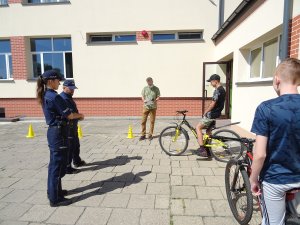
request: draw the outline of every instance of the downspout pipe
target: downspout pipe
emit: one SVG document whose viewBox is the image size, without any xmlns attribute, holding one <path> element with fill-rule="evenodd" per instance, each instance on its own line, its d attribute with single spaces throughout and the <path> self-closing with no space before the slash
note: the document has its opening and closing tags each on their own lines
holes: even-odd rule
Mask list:
<svg viewBox="0 0 300 225">
<path fill-rule="evenodd" d="M 218 28 L 220 29 L 224 22 L 224 0 L 219 0 L 219 21 Z"/>
<path fill-rule="evenodd" d="M 282 39 L 281 42 L 281 50 L 280 59 L 281 61 L 289 57 L 289 44 L 290 26 L 290 20 L 292 16 L 293 2 L 293 0 L 284 0 L 284 4 L 283 21 Z"/>
</svg>

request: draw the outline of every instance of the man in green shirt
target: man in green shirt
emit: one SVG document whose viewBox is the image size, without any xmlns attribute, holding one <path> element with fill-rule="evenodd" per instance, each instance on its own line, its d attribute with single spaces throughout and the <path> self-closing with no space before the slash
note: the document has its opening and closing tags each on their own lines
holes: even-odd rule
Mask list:
<svg viewBox="0 0 300 225">
<path fill-rule="evenodd" d="M 156 115 L 157 105 L 157 101 L 159 100 L 160 96 L 160 92 L 159 88 L 153 85 L 153 79 L 149 76 L 146 80 L 148 85 L 147 86 L 143 88 L 141 95 L 142 95 L 142 100 L 144 105 L 143 109 L 142 128 L 142 134 L 139 141 L 144 140 L 145 140 L 146 136 L 146 126 L 148 115 L 150 115 L 150 130 L 148 138 L 151 140 L 153 139 L 153 135 L 155 119 Z"/>
</svg>

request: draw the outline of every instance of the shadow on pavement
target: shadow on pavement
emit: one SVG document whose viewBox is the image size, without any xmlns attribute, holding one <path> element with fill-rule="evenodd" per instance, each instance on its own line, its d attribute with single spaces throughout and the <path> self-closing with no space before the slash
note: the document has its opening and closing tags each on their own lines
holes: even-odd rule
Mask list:
<svg viewBox="0 0 300 225">
<path fill-rule="evenodd" d="M 71 199 L 73 203 L 81 201 L 93 196 L 98 195 L 102 195 L 113 191 L 117 189 L 126 187 L 127 186 L 141 182 L 143 180 L 142 177 L 147 175 L 151 173 L 151 171 L 145 171 L 135 174 L 131 173 L 133 172 L 127 173 L 125 173 L 119 176 L 114 177 L 113 179 L 117 181 L 112 181 L 112 179 L 111 178 L 103 181 L 98 181 L 90 184 L 86 186 L 73 189 L 68 191 L 68 192 L 73 193 L 78 193 L 90 190 L 91 189 L 97 188 L 97 189 L 91 192 L 85 193 L 79 196 L 78 196 L 71 198 Z M 128 177 L 134 177 L 134 181 L 130 182 L 124 182 Z M 120 181 L 118 180 L 123 181 L 123 182 L 118 182 Z"/>
<path fill-rule="evenodd" d="M 100 161 L 88 163 L 84 166 L 89 166 L 85 168 L 79 168 L 80 172 L 89 171 L 93 171 L 103 169 L 111 166 L 115 166 L 124 165 L 128 163 L 132 160 L 142 160 L 142 157 L 140 156 L 131 157 L 125 156 L 117 156 L 117 157 L 103 161 Z"/>
</svg>

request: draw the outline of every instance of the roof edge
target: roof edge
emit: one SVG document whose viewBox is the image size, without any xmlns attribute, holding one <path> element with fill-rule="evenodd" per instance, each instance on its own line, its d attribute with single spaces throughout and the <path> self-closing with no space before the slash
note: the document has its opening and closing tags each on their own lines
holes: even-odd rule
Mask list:
<svg viewBox="0 0 300 225">
<path fill-rule="evenodd" d="M 215 44 L 217 44 L 221 42 L 231 31 L 241 23 L 249 16 L 262 4 L 267 0 L 243 0 L 234 11 L 227 19 L 218 30 L 211 38 Z"/>
</svg>

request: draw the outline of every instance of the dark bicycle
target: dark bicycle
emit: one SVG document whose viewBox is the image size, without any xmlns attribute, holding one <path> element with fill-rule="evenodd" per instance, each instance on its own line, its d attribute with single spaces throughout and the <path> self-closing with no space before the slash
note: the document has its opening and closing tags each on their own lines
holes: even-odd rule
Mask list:
<svg viewBox="0 0 300 225">
<path fill-rule="evenodd" d="M 244 225 L 248 224 L 252 217 L 254 205 L 253 200 L 256 200 L 260 212 L 261 212 L 260 203 L 260 197 L 252 195 L 250 183 L 249 179 L 251 172 L 251 167 L 253 159 L 253 149 L 255 140 L 246 138 L 234 139 L 228 138 L 232 140 L 240 141 L 243 147 L 246 151 L 245 152 L 241 159 L 231 159 L 227 164 L 225 170 L 225 184 L 227 199 L 231 210 L 235 218 L 239 224 Z M 286 225 L 293 225 L 300 224 L 300 220 L 296 215 L 292 213 L 288 214 L 288 212 L 293 212 L 297 211 L 292 208 L 287 207 Z M 298 195 L 299 189 L 294 189 L 287 192 L 286 199 L 287 204 L 294 199 L 297 193 Z"/>
<path fill-rule="evenodd" d="M 204 146 L 216 160 L 223 162 L 227 162 L 232 158 L 238 158 L 242 155 L 242 150 L 241 145 L 239 141 L 235 141 L 219 138 L 213 138 L 213 136 L 240 138 L 238 134 L 231 130 L 225 129 L 219 129 L 222 128 L 239 123 L 231 123 L 217 128 L 215 119 L 209 126 L 206 130 L 206 132 L 203 137 L 204 142 Z M 181 123 L 174 123 L 174 125 L 166 127 L 161 133 L 159 137 L 159 142 L 161 147 L 163 151 L 172 156 L 178 156 L 183 154 L 187 150 L 188 144 L 190 139 L 187 130 L 182 126 L 188 127 L 197 140 L 197 134 L 195 128 L 191 126 L 189 122 L 186 119 L 187 109 L 182 111 L 176 111 L 183 116 Z M 217 130 L 217 131 L 212 134 L 213 130 Z"/>
</svg>

